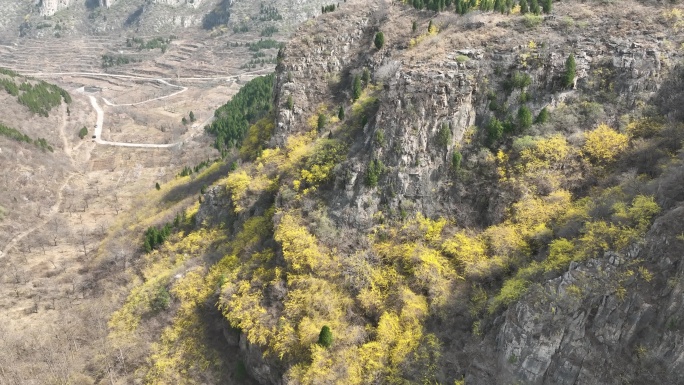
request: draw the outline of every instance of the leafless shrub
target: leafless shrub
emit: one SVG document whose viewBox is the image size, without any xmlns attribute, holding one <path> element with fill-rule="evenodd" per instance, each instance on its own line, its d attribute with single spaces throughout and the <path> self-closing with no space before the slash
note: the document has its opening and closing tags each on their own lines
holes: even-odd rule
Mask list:
<svg viewBox="0 0 684 385">
<path fill-rule="evenodd" d="M 385 63 L 378 68 L 375 72 L 375 81 L 384 81 L 391 78 L 391 77 L 395 76 L 401 65 L 398 61 L 390 61 Z"/>
</svg>

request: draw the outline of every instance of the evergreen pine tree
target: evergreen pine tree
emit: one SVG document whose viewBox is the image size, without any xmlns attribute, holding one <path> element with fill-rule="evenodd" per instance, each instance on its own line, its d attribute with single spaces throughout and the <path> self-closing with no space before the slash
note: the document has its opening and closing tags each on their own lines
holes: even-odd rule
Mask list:
<svg viewBox="0 0 684 385">
<path fill-rule="evenodd" d="M 548 110 L 545 106 L 539 113 L 536 118 L 535 121 L 536 124 L 543 124 L 548 120 L 549 116 Z"/>
<path fill-rule="evenodd" d="M 574 85 L 574 81 L 576 74 L 576 63 L 573 54 L 570 54 L 567 59 L 565 65 L 566 69 L 562 79 L 564 87 L 570 87 Z"/>
<path fill-rule="evenodd" d="M 325 126 L 327 122 L 327 118 L 326 115 L 321 113 L 318 117 L 317 126 L 318 130 L 321 131 Z"/>
<path fill-rule="evenodd" d="M 156 182 L 155 185 L 156 190 L 160 190 L 160 186 L 158 182 Z"/>
<path fill-rule="evenodd" d="M 459 14 L 464 15 L 468 12 L 469 8 L 469 4 L 467 0 L 460 0 Z"/>
<path fill-rule="evenodd" d="M 412 32 L 416 32 L 417 28 L 417 23 L 418 22 L 414 21 L 412 23 Z"/>
<path fill-rule="evenodd" d="M 458 171 L 460 169 L 462 160 L 462 155 L 459 151 L 455 151 L 452 156 L 452 168 L 456 171 Z"/>
<path fill-rule="evenodd" d="M 330 328 L 326 325 L 322 327 L 322 328 L 319 335 L 318 344 L 326 348 L 330 347 L 331 346 L 333 341 L 333 337 Z"/>
<path fill-rule="evenodd" d="M 503 134 L 504 130 L 503 124 L 496 117 L 492 117 L 487 125 L 488 139 L 489 143 L 492 144 L 499 140 Z"/>
<path fill-rule="evenodd" d="M 360 96 L 361 96 L 362 92 L 361 80 L 359 76 L 355 75 L 353 79 L 352 90 L 352 97 L 355 102 Z"/>
<path fill-rule="evenodd" d="M 523 15 L 528 13 L 529 11 L 529 9 L 528 4 L 526 0 L 520 0 L 519 5 L 520 3 L 520 11 Z"/>
<path fill-rule="evenodd" d="M 461 14 L 461 6 L 464 0 L 454 0 L 454 11 L 459 14 Z"/>
<path fill-rule="evenodd" d="M 345 113 L 344 106 L 340 106 L 340 108 L 338 112 L 338 116 L 339 120 L 344 120 L 345 116 Z"/>
<path fill-rule="evenodd" d="M 495 0 L 494 7 L 494 9 L 496 12 L 505 13 L 505 1 L 503 0 Z"/>
<path fill-rule="evenodd" d="M 552 7 L 552 0 L 542 0 L 542 6 L 543 12 L 547 14 L 551 13 Z"/>
<path fill-rule="evenodd" d="M 528 128 L 532 125 L 532 116 L 531 111 L 524 105 L 519 108 L 517 116 L 518 118 L 518 125 L 522 132 Z"/>
<path fill-rule="evenodd" d="M 364 87 L 368 86 L 370 83 L 370 71 L 367 69 L 369 68 L 364 68 L 364 70 L 361 78 Z"/>
<path fill-rule="evenodd" d="M 384 45 L 384 33 L 381 31 L 376 33 L 374 42 L 375 46 L 378 50 L 382 48 Z"/>
<path fill-rule="evenodd" d="M 530 3 L 530 10 L 533 14 L 538 15 L 541 13 L 541 10 L 537 0 L 531 0 Z"/>
</svg>

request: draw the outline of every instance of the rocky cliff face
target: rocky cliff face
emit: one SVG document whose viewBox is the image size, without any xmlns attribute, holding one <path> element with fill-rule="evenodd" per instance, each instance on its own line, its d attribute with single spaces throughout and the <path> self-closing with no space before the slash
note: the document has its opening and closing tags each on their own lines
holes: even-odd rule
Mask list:
<svg viewBox="0 0 684 385">
<path fill-rule="evenodd" d="M 79 0 L 41 0 L 40 7 L 40 16 L 50 16 L 61 10 L 65 9 L 73 5 L 83 3 Z M 167 5 L 172 7 L 185 6 L 196 8 L 202 4 L 202 0 L 154 0 L 154 3 Z M 97 0 L 97 5 L 100 7 L 108 8 L 117 3 L 118 0 Z"/>
<path fill-rule="evenodd" d="M 496 194 L 480 194 L 449 182 L 449 167 L 455 147 L 469 147 L 470 138 L 463 137 L 474 124 L 483 125 L 491 114 L 487 92 L 505 94 L 505 73 L 520 69 L 532 76 L 532 85 L 525 90 L 528 105 L 535 114 L 545 107 L 552 109 L 578 93 L 559 89 L 559 77 L 563 74 L 566 56 L 574 53 L 577 64 L 577 87 L 589 87 L 599 92 L 608 85 L 617 100 L 605 106 L 604 116 L 621 112 L 646 99 L 658 89 L 663 77 L 662 62 L 676 63 L 682 56 L 676 51 L 662 49 L 664 35 L 647 30 L 629 35 L 606 36 L 599 25 L 589 25 L 580 36 L 564 36 L 561 21 L 547 16 L 547 22 L 554 34 L 546 37 L 531 31 L 526 39 L 520 35 L 506 36 L 505 30 L 516 27 L 509 19 L 492 28 L 495 18 L 475 17 L 463 19 L 442 15 L 436 17 L 450 28 L 431 40 L 449 39 L 454 33 L 463 36 L 459 42 L 448 47 L 440 40 L 438 54 L 430 56 L 406 47 L 408 29 L 396 20 L 388 20 L 385 12 L 379 9 L 362 17 L 344 8 L 337 13 L 323 17 L 317 25 L 301 31 L 285 50 L 278 80 L 278 109 L 277 126 L 272 145 L 284 145 L 288 136 L 307 128 L 307 121 L 322 104 L 331 104 L 349 96 L 352 76 L 362 74 L 364 68 L 370 70 L 374 80 L 384 87 L 376 113 L 367 123 L 354 146 L 359 157 L 348 163 L 350 172 L 336 182 L 347 192 L 332 206 L 339 207 L 339 218 L 355 225 L 368 224 L 383 198 L 391 196 L 386 203 L 395 211 L 408 202 L 428 215 L 451 213 L 464 203 L 481 213 L 480 223 L 492 223 L 501 219 L 502 208 L 488 199 Z M 386 196 L 382 198 L 363 189 L 363 173 L 370 156 L 379 157 L 390 170 L 384 181 Z M 374 32 L 386 28 L 396 28 L 389 41 L 404 40 L 391 48 L 376 51 L 372 44 Z M 515 90 L 499 104 L 516 107 L 519 103 L 520 91 Z M 448 125 L 450 141 L 439 149 L 438 137 L 441 126 Z M 463 160 L 473 164 L 484 163 L 477 153 Z M 372 140 L 379 131 L 386 140 L 380 145 Z M 294 111 L 286 109 L 286 101 L 291 96 L 294 102 Z M 482 190 L 491 181 L 472 180 Z M 343 94 L 330 98 L 331 90 Z"/>
<path fill-rule="evenodd" d="M 195 8 L 197 8 L 202 4 L 202 0 L 154 0 L 155 3 L 160 4 L 168 5 L 173 7 L 184 6 Z"/>
<path fill-rule="evenodd" d="M 40 16 L 50 16 L 63 9 L 65 9 L 71 5 L 76 2 L 73 0 L 41 0 L 40 7 Z"/>
<path fill-rule="evenodd" d="M 455 61 L 456 50 L 433 60 L 408 60 L 388 51 L 373 54 L 372 37 L 378 26 L 378 15 L 367 14 L 362 17 L 343 8 L 340 12 L 324 19 L 317 27 L 331 32 L 319 30 L 300 41 L 293 41 L 285 51 L 279 78 L 279 93 L 277 99 L 281 104 L 274 140 L 275 145 L 284 143 L 287 137 L 307 126 L 306 121 L 322 103 L 331 102 L 327 95 L 331 87 L 342 94 L 334 102 L 349 96 L 349 90 L 344 89 L 354 76 L 362 76 L 364 68 L 371 72 L 374 80 L 383 85 L 382 96 L 364 124 L 352 151 L 359 156 L 348 163 L 348 172 L 335 182 L 345 193 L 335 197 L 338 218 L 352 226 L 367 226 L 378 209 L 382 196 L 371 193 L 363 186 L 365 166 L 372 158 L 380 158 L 390 170 L 385 182 L 386 192 L 392 196 L 387 203 L 394 209 L 400 210 L 402 202 L 410 201 L 413 206 L 431 216 L 449 208 L 449 202 L 440 201 L 439 197 L 447 189 L 445 177 L 455 144 L 460 142 L 467 129 L 475 123 L 475 113 L 477 85 L 473 76 L 478 72 Z M 443 125 L 447 126 L 452 139 L 442 150 L 436 142 L 437 135 Z M 284 109 L 286 99 L 291 96 L 294 101 L 295 111 Z M 468 54 L 475 60 L 482 57 L 481 51 L 468 50 Z M 328 81 L 311 83 L 310 79 L 333 79 L 340 84 L 331 85 Z M 373 140 L 382 135 L 383 141 Z"/>
<path fill-rule="evenodd" d="M 573 265 L 562 276 L 544 283 L 504 314 L 489 339 L 495 359 L 471 367 L 470 383 L 514 383 L 509 379 L 517 379 L 527 384 L 606 384 L 628 379 L 636 383 L 655 381 L 671 384 L 680 383 L 684 356 L 684 346 L 682 342 L 682 281 L 681 250 L 683 243 L 679 236 L 684 229 L 684 209 L 680 206 L 667 213 L 653 225 L 645 244 L 636 246 L 624 254 L 608 253 L 601 259 Z M 639 259 L 646 260 L 646 270 L 636 270 L 633 266 Z"/>
<path fill-rule="evenodd" d="M 39 10 L 41 16 L 52 16 L 57 12 L 64 9 L 76 4 L 83 4 L 83 2 L 79 0 L 41 0 Z M 97 0 L 97 6 L 102 7 L 108 8 L 115 4 L 118 0 Z"/>
<path fill-rule="evenodd" d="M 80 0 L 41 0 L 39 10 L 41 16 L 51 16 L 59 11 L 74 5 L 94 4 L 91 2 Z M 173 7 L 178 7 L 183 6 L 193 8 L 198 8 L 203 4 L 203 0 L 154 0 L 153 4 L 161 4 Z M 95 5 L 105 8 L 109 8 L 118 2 L 118 0 L 96 0 Z"/>
<path fill-rule="evenodd" d="M 510 197 L 497 189 L 498 179 L 487 172 L 495 167 L 492 155 L 472 145 L 478 133 L 472 126 L 484 126 L 493 113 L 492 101 L 515 112 L 522 98 L 536 116 L 543 108 L 561 111 L 569 99 L 580 98 L 591 109 L 585 122 L 560 118 L 553 124 L 572 141 L 579 133 L 578 126 L 590 121 L 620 125 L 620 118 L 652 100 L 682 57 L 667 39 L 670 23 L 664 15 L 668 10 L 637 5 L 631 10 L 598 9 L 579 30 L 572 27 L 572 16 L 545 16 L 541 29 L 496 14 L 461 17 L 441 13 L 431 20 L 443 30 L 435 36 L 411 34 L 411 20 L 419 19 L 419 29 L 429 22 L 418 15 L 393 10 L 387 2 L 363 7 L 350 5 L 301 29 L 282 53 L 277 76 L 277 125 L 270 146 L 284 146 L 294 134 L 309 130 L 311 118 L 326 108 L 333 111 L 351 97 L 352 79 L 367 70 L 381 91 L 353 140 L 348 157 L 336 175 L 333 191 L 325 199 L 338 226 L 360 229 L 369 228 L 380 213 L 416 210 L 428 216 L 449 216 L 464 226 L 482 226 L 503 221 Z M 453 353 L 452 370 L 462 373 L 467 384 L 600 384 L 628 382 L 681 383 L 684 362 L 681 253 L 684 246 L 684 213 L 680 188 L 670 185 L 678 199 L 656 195 L 665 212 L 651 227 L 644 241 L 622 252 L 606 251 L 601 257 L 573 264 L 561 275 L 539 283 L 524 297 L 488 324 L 482 337 L 456 335 L 445 349 L 463 349 L 469 356 Z M 481 172 L 466 180 L 453 178 L 449 168 L 456 150 L 463 154 L 463 164 Z M 370 161 L 379 158 L 386 168 L 377 187 L 370 188 L 363 182 Z M 577 64 L 577 75 L 572 89 L 559 87 L 567 56 L 573 54 Z M 513 71 L 523 71 L 531 76 L 531 86 L 505 94 Z M 376 31 L 384 31 L 388 43 L 378 51 L 372 43 Z M 562 13 L 576 17 L 572 10 L 558 3 Z M 614 12 L 608 22 L 601 12 Z M 680 176 L 682 167 L 668 171 Z M 411 39 L 425 39 L 413 46 Z"/>
</svg>

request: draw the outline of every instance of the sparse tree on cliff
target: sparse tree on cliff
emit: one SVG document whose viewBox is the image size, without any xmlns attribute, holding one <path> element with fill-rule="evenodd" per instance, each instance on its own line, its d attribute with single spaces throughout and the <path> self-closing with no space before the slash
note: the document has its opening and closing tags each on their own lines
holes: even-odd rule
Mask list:
<svg viewBox="0 0 684 385">
<path fill-rule="evenodd" d="M 376 33 L 374 42 L 375 46 L 378 50 L 381 49 L 384 45 L 384 33 L 380 31 Z"/>
<path fill-rule="evenodd" d="M 354 101 L 355 101 L 361 96 L 362 92 L 361 80 L 359 76 L 355 75 L 353 79 L 352 88 L 352 97 Z"/>
<path fill-rule="evenodd" d="M 575 59 L 573 54 L 570 54 L 567 59 L 565 65 L 566 68 L 563 77 L 563 87 L 569 87 L 573 86 L 576 73 L 576 64 Z"/>
<path fill-rule="evenodd" d="M 548 120 L 549 116 L 548 110 L 545 106 L 539 113 L 536 118 L 535 121 L 536 124 L 543 124 Z"/>
<path fill-rule="evenodd" d="M 532 116 L 531 111 L 524 105 L 519 108 L 517 116 L 518 118 L 518 122 L 519 128 L 523 131 L 530 127 L 532 124 Z"/>
</svg>

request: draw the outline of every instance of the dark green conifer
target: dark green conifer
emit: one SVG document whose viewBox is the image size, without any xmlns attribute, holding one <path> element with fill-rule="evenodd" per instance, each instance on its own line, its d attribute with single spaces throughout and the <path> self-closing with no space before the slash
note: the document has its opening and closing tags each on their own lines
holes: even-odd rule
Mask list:
<svg viewBox="0 0 684 385">
<path fill-rule="evenodd" d="M 538 1 L 539 0 L 530 0 L 530 10 L 533 14 L 538 15 L 542 12 L 541 11 Z"/>
<path fill-rule="evenodd" d="M 562 79 L 564 87 L 569 87 L 573 86 L 576 73 L 576 64 L 575 59 L 573 54 L 570 54 L 566 60 L 565 68 L 566 66 L 565 72 Z"/>
<path fill-rule="evenodd" d="M 518 120 L 518 125 L 521 131 L 523 131 L 530 127 L 532 124 L 532 116 L 531 111 L 524 105 L 519 108 L 517 116 Z"/>
<path fill-rule="evenodd" d="M 539 113 L 536 118 L 535 121 L 536 124 L 544 124 L 547 120 L 548 122 L 549 115 L 548 111 L 546 107 L 544 107 Z"/>
<path fill-rule="evenodd" d="M 326 325 L 324 326 L 323 326 L 319 334 L 318 344 L 323 347 L 328 348 L 332 345 L 333 339 L 333 337 L 330 328 Z"/>
<path fill-rule="evenodd" d="M 361 96 L 362 92 L 361 80 L 359 76 L 355 75 L 353 79 L 352 90 L 352 97 L 355 102 L 360 96 Z"/>
<path fill-rule="evenodd" d="M 374 42 L 375 46 L 378 50 L 382 48 L 384 45 L 385 40 L 384 39 L 384 33 L 381 31 L 380 31 L 376 33 Z"/>
</svg>

